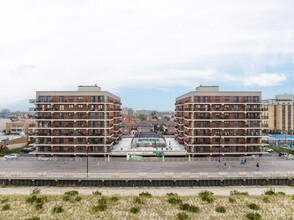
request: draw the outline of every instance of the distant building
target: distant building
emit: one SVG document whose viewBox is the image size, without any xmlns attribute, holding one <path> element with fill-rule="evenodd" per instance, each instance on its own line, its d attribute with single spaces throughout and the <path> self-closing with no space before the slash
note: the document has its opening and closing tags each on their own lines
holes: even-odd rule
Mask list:
<svg viewBox="0 0 294 220">
<path fill-rule="evenodd" d="M 125 135 L 129 135 L 131 131 L 133 126 L 132 125 L 131 123 L 124 120 L 123 119 L 121 126 L 122 134 Z"/>
<path fill-rule="evenodd" d="M 122 107 L 122 115 L 134 115 L 135 113 L 135 111 L 131 108 L 126 107 Z"/>
<path fill-rule="evenodd" d="M 153 131 L 153 127 L 152 124 L 146 121 L 142 121 L 138 123 L 137 126 L 137 132 L 149 132 Z"/>
<path fill-rule="evenodd" d="M 268 117 L 268 123 L 263 127 L 268 128 L 269 131 L 277 130 L 281 131 L 292 132 L 294 129 L 294 94 L 284 94 L 282 95 L 276 95 L 274 99 L 263 100 L 263 104 L 267 110 L 263 114 L 264 118 L 267 119 Z"/>
<path fill-rule="evenodd" d="M 6 129 L 6 123 L 8 123 L 12 121 L 10 119 L 0 118 L 0 132 L 1 132 Z"/>
<path fill-rule="evenodd" d="M 164 131 L 165 131 L 167 135 L 174 135 L 176 132 L 176 128 L 175 130 L 176 123 L 173 121 L 168 121 L 163 124 Z"/>
<path fill-rule="evenodd" d="M 33 120 L 16 120 L 18 121 L 7 122 L 6 125 L 6 133 L 16 134 L 17 133 L 21 134 L 19 133 L 29 134 L 33 127 L 34 127 L 38 124 Z"/>
</svg>

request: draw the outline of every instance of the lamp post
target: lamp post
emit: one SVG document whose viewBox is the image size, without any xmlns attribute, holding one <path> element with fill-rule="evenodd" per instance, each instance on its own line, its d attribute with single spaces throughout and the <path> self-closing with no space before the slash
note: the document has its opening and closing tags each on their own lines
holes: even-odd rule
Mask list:
<svg viewBox="0 0 294 220">
<path fill-rule="evenodd" d="M 221 138 L 221 134 L 219 133 L 220 138 L 219 143 L 219 164 L 220 162 L 220 146 Z"/>
<path fill-rule="evenodd" d="M 89 143 L 88 141 L 87 148 L 87 177 L 89 177 L 88 164 L 88 151 Z"/>
</svg>

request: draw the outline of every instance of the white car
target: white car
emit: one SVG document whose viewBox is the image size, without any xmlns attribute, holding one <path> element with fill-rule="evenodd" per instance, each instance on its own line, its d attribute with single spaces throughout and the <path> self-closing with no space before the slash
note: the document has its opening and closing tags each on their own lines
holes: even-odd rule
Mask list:
<svg viewBox="0 0 294 220">
<path fill-rule="evenodd" d="M 6 159 L 18 159 L 20 155 L 18 154 L 10 154 L 3 157 Z"/>
<path fill-rule="evenodd" d="M 39 155 L 38 160 L 47 161 L 51 161 L 52 159 L 52 157 L 50 156 L 40 156 Z"/>
<path fill-rule="evenodd" d="M 272 149 L 266 149 L 265 152 L 273 153 L 275 151 Z"/>
</svg>

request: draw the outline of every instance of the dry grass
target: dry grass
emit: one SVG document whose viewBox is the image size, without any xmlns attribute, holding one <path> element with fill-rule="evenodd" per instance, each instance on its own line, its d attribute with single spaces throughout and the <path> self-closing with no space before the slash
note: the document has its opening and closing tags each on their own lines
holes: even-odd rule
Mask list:
<svg viewBox="0 0 294 220">
<path fill-rule="evenodd" d="M 63 199 L 64 195 L 45 195 L 39 194 L 38 197 L 46 196 L 47 200 L 44 203 L 42 209 L 36 209 L 35 205 L 25 201 L 32 195 L 0 195 L 0 201 L 4 201 L 0 205 L 0 210 L 8 203 L 12 209 L 0 212 L 0 219 L 25 219 L 33 217 L 40 217 L 40 219 L 118 219 L 177 219 L 177 214 L 184 211 L 180 209 L 180 204 L 173 204 L 167 203 L 169 196 L 164 196 L 140 197 L 143 203 L 139 204 L 134 201 L 137 196 L 124 196 L 116 195 L 117 199 L 111 199 L 112 196 L 82 195 L 80 193 L 81 200 L 77 201 L 73 199 L 66 201 Z M 226 196 L 219 196 L 213 195 L 214 202 L 208 203 L 204 201 L 198 196 L 179 196 L 183 203 L 199 207 L 199 212 L 197 213 L 186 211 L 190 219 L 246 219 L 246 215 L 253 211 L 260 214 L 263 219 L 294 219 L 294 211 L 293 213 L 294 201 L 291 195 L 275 195 L 270 197 L 270 202 L 266 204 L 263 200 L 265 196 L 238 195 Z M 99 205 L 100 198 L 105 198 L 107 207 L 106 211 L 91 211 L 91 207 Z M 256 211 L 249 209 L 248 204 L 256 203 L 261 208 Z M 215 211 L 217 206 L 224 206 L 227 213 L 219 213 Z M 53 213 L 53 208 L 59 206 L 63 207 L 64 211 L 60 213 Z M 133 207 L 137 207 L 141 210 L 135 214 L 131 213 L 130 210 Z M 229 202 L 229 197 L 233 198 L 235 202 Z"/>
</svg>

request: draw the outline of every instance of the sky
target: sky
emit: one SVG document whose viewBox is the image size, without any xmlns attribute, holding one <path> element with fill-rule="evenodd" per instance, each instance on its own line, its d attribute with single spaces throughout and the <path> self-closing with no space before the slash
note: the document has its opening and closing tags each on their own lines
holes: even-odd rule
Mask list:
<svg viewBox="0 0 294 220">
<path fill-rule="evenodd" d="M 261 0 L 257 1 L 239 0 L 208 0 L 204 1 L 190 0 L 124 0 L 107 0 L 103 1 L 95 0 L 20 0 L 0 1 L 0 109 L 7 108 L 14 110 L 29 110 L 28 100 L 35 97 L 35 91 L 50 90 L 77 90 L 77 85 L 98 85 L 104 90 L 109 91 L 121 97 L 123 106 L 139 109 L 174 110 L 175 98 L 194 89 L 200 85 L 220 85 L 220 90 L 235 91 L 262 91 L 263 98 L 273 98 L 275 94 L 294 93 L 294 0 Z"/>
</svg>

